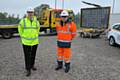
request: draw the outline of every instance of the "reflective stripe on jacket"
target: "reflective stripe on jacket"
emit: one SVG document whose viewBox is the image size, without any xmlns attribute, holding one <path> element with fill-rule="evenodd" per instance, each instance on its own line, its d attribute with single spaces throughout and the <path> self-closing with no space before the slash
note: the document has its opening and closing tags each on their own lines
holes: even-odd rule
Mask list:
<svg viewBox="0 0 120 80">
<path fill-rule="evenodd" d="M 58 43 L 57 41 L 58 44 L 58 47 L 62 47 L 66 48 L 64 47 L 69 48 L 71 47 L 71 41 L 76 35 L 76 26 L 74 22 L 70 22 L 72 23 L 67 23 L 66 25 L 62 26 L 60 24 L 56 24 L 57 36 Z"/>
</svg>

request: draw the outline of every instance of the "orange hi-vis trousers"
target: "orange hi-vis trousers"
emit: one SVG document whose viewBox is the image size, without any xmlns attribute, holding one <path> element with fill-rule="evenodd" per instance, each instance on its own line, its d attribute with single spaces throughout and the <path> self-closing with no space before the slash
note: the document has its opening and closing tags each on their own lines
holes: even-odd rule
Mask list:
<svg viewBox="0 0 120 80">
<path fill-rule="evenodd" d="M 63 61 L 63 59 L 65 63 L 69 63 L 70 62 L 71 54 L 71 48 L 59 48 L 58 46 L 57 51 L 57 60 L 59 61 Z"/>
</svg>

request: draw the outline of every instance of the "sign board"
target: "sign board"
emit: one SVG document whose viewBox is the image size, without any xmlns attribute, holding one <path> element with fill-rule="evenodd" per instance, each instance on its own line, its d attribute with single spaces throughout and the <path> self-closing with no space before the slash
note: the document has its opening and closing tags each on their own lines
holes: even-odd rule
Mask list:
<svg viewBox="0 0 120 80">
<path fill-rule="evenodd" d="M 100 8 L 85 8 L 81 9 L 81 26 L 80 24 L 81 27 L 92 28 L 108 28 L 110 13 L 110 7 L 104 7 Z"/>
</svg>

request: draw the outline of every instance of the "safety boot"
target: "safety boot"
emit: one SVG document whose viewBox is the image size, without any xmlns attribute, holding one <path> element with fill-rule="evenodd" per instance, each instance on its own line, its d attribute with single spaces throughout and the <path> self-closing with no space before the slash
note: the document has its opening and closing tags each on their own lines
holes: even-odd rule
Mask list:
<svg viewBox="0 0 120 80">
<path fill-rule="evenodd" d="M 36 71 L 38 69 L 35 67 L 30 68 L 34 71 Z"/>
<path fill-rule="evenodd" d="M 68 73 L 70 69 L 70 63 L 65 63 L 65 73 Z"/>
<path fill-rule="evenodd" d="M 62 69 L 63 67 L 63 61 L 57 61 L 58 65 L 57 64 L 57 68 L 55 68 L 56 71 Z"/>
<path fill-rule="evenodd" d="M 26 75 L 28 78 L 31 74 L 31 70 L 27 70 Z"/>
</svg>

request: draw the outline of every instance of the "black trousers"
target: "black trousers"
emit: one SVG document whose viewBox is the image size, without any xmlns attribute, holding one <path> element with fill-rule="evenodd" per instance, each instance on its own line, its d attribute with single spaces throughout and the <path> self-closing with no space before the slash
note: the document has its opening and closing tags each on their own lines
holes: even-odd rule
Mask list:
<svg viewBox="0 0 120 80">
<path fill-rule="evenodd" d="M 37 48 L 38 45 L 31 46 L 23 45 L 24 56 L 25 60 L 25 66 L 26 70 L 30 70 L 34 65 L 35 64 L 35 60 Z"/>
</svg>

